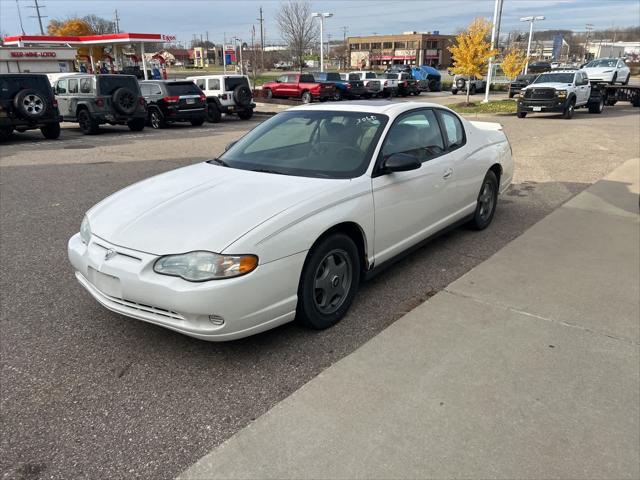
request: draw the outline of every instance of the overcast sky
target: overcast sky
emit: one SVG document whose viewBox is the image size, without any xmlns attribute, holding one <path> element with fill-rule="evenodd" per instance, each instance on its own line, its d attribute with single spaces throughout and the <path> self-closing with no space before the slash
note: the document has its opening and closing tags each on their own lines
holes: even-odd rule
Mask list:
<svg viewBox="0 0 640 480">
<path fill-rule="evenodd" d="M 224 34 L 228 37 L 237 36 L 250 42 L 253 24 L 259 34 L 258 22 L 259 6 L 263 7 L 267 43 L 278 43 L 279 34 L 275 19 L 280 2 L 275 0 L 38 0 L 45 7 L 42 11 L 51 18 L 63 18 L 68 16 L 94 14 L 111 19 L 117 7 L 121 21 L 121 32 L 176 34 L 179 41 L 188 42 L 194 33 L 204 35 L 207 30 L 211 41 L 222 42 Z M 314 11 L 332 12 L 334 17 L 325 21 L 325 32 L 334 39 L 343 37 L 343 27 L 348 27 L 348 35 L 388 34 L 409 31 L 439 31 L 443 33 L 452 33 L 465 26 L 477 15 L 492 19 L 494 0 L 338 0 L 314 1 L 310 2 Z M 525 27 L 518 19 L 526 15 L 546 15 L 546 20 L 535 26 L 541 29 L 571 29 L 583 31 L 588 22 L 599 28 L 634 26 L 640 24 L 640 0 L 504 0 L 502 32 Z M 16 0 L 0 0 L 0 32 L 9 35 L 20 34 L 20 29 Z M 18 0 L 26 33 L 39 34 L 37 19 L 28 17 L 34 14 L 33 0 Z"/>
</svg>

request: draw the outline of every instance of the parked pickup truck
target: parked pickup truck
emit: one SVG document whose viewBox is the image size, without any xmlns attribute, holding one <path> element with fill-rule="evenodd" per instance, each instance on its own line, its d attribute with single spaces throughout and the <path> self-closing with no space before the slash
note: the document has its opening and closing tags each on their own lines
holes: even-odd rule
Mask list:
<svg viewBox="0 0 640 480">
<path fill-rule="evenodd" d="M 469 82 L 469 91 L 470 95 L 474 95 L 478 92 L 485 91 L 486 87 L 486 79 L 477 79 L 475 78 L 469 79 L 469 77 L 460 75 L 456 75 L 454 78 L 453 84 L 451 88 L 451 94 L 456 95 L 458 91 L 466 93 L 467 89 L 467 85 Z"/>
<path fill-rule="evenodd" d="M 420 95 L 421 92 L 418 86 L 417 80 L 409 73 L 403 72 L 394 72 L 385 74 L 388 79 L 392 79 L 396 81 L 397 87 L 397 94 L 401 96 L 405 97 L 409 95 Z"/>
<path fill-rule="evenodd" d="M 310 103 L 314 100 L 325 101 L 334 97 L 335 91 L 335 85 L 330 82 L 317 82 L 311 74 L 290 73 L 280 76 L 274 81 L 268 82 L 263 85 L 263 93 L 266 98 L 280 97 L 281 98 L 289 98 L 293 97 L 301 99 L 303 103 Z"/>
<path fill-rule="evenodd" d="M 373 96 L 379 96 L 383 94 L 383 80 L 379 79 L 376 72 L 370 71 L 358 71 L 350 73 L 350 79 L 352 75 L 357 75 L 357 79 L 363 80 L 366 92 L 364 96 L 366 98 L 370 98 Z"/>
<path fill-rule="evenodd" d="M 316 82 L 330 82 L 335 84 L 334 100 L 339 101 L 345 98 L 350 99 L 358 98 L 366 93 L 364 83 L 355 76 L 353 80 L 343 79 L 340 73 L 334 72 L 311 72 Z"/>
<path fill-rule="evenodd" d="M 564 119 L 571 119 L 576 108 L 584 107 L 589 109 L 589 112 L 598 114 L 602 112 L 605 104 L 605 95 L 598 84 L 590 84 L 586 72 L 579 70 L 565 70 L 561 71 L 553 71 L 540 74 L 530 85 L 521 90 L 517 103 L 517 118 L 525 118 L 529 112 L 561 112 Z"/>
</svg>

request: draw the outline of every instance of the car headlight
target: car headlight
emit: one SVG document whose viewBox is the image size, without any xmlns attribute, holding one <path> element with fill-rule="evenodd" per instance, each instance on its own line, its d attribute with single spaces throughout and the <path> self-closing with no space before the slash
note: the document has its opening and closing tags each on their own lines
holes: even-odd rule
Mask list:
<svg viewBox="0 0 640 480">
<path fill-rule="evenodd" d="M 83 243 L 87 245 L 89 244 L 91 237 L 91 230 L 89 222 L 88 217 L 85 215 L 81 223 L 80 230 L 80 236 Z"/>
<path fill-rule="evenodd" d="M 567 91 L 565 90 L 561 90 L 557 91 L 557 96 L 560 97 L 566 97 L 567 95 Z"/>
<path fill-rule="evenodd" d="M 155 272 L 159 274 L 180 277 L 188 281 L 197 282 L 241 276 L 254 270 L 258 264 L 258 257 L 254 255 L 224 255 L 206 251 L 195 251 L 190 253 L 163 256 L 156 261 L 153 268 Z"/>
</svg>

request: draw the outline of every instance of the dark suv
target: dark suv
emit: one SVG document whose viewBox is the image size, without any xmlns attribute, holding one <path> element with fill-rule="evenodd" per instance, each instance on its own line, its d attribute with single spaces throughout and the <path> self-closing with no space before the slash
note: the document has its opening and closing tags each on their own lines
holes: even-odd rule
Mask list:
<svg viewBox="0 0 640 480">
<path fill-rule="evenodd" d="M 60 112 L 64 121 L 77 122 L 84 134 L 93 134 L 98 133 L 100 124 L 121 125 L 127 124 L 132 131 L 143 131 L 147 118 L 146 102 L 141 94 L 138 82 L 134 76 L 116 74 L 112 75 L 108 74 L 95 75 L 89 74 L 81 74 L 60 78 L 56 81 L 54 89 Z"/>
<path fill-rule="evenodd" d="M 46 139 L 57 139 L 60 134 L 60 123 L 61 119 L 56 101 L 48 79 L 46 75 L 32 74 L 0 74 L 0 140 L 4 140 L 10 136 L 14 129 L 19 132 L 39 128 Z"/>
<path fill-rule="evenodd" d="M 166 127 L 168 123 L 177 122 L 188 122 L 197 127 L 204 123 L 206 116 L 206 95 L 191 81 L 173 81 L 153 80 L 140 82 L 140 87 L 147 104 L 148 112 L 148 123 L 152 128 L 157 129 Z"/>
</svg>

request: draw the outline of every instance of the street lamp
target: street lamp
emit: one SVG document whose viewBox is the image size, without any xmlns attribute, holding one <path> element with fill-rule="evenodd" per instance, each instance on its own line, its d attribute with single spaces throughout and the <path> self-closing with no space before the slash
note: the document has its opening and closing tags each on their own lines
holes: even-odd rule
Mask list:
<svg viewBox="0 0 640 480">
<path fill-rule="evenodd" d="M 324 56 L 323 35 L 323 28 L 324 18 L 329 18 L 333 16 L 333 13 L 326 12 L 322 13 L 313 12 L 311 17 L 316 17 L 320 18 L 320 71 L 323 72 L 324 70 Z"/>
<path fill-rule="evenodd" d="M 527 74 L 529 59 L 531 44 L 532 40 L 533 26 L 534 22 L 540 20 L 545 20 L 545 16 L 529 16 L 525 17 L 521 17 L 519 21 L 526 22 L 530 22 L 530 26 L 528 42 L 527 51 L 527 58 L 525 66 L 524 74 Z"/>
</svg>

